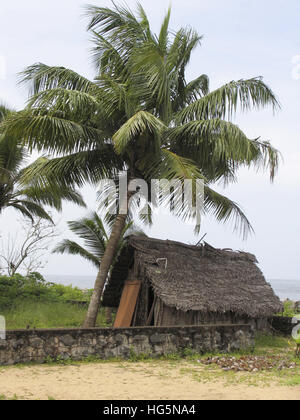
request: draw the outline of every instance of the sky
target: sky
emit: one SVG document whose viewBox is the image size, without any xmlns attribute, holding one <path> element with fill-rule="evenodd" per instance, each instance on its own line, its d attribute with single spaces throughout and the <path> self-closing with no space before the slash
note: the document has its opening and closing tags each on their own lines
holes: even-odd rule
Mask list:
<svg viewBox="0 0 300 420">
<path fill-rule="evenodd" d="M 215 247 L 245 250 L 254 253 L 265 276 L 269 279 L 300 279 L 300 219 L 299 215 L 300 201 L 300 144 L 299 140 L 300 126 L 300 4 L 299 0 L 226 0 L 172 0 L 157 1 L 141 0 L 154 30 L 158 30 L 168 6 L 172 6 L 171 28 L 175 30 L 182 26 L 193 26 L 203 37 L 202 45 L 193 55 L 187 76 L 189 80 L 205 73 L 210 76 L 211 90 L 233 80 L 261 76 L 276 94 L 281 104 L 281 110 L 274 112 L 270 109 L 237 115 L 234 122 L 238 124 L 250 138 L 260 137 L 271 142 L 282 153 L 282 162 L 274 183 L 270 183 L 267 173 L 257 173 L 252 170 L 240 170 L 237 183 L 229 186 L 223 191 L 221 185 L 216 188 L 241 205 L 256 232 L 245 241 L 232 230 L 232 226 L 218 223 L 208 215 L 202 222 L 201 236 L 206 233 L 206 241 Z M 87 21 L 84 16 L 84 0 L 12 0 L 8 2 L 0 1 L 0 101 L 16 109 L 22 109 L 28 96 L 27 88 L 17 85 L 17 74 L 27 66 L 37 62 L 68 67 L 92 79 L 94 72 L 90 57 L 91 40 L 86 30 Z M 154 226 L 148 234 L 155 237 L 180 241 L 194 244 L 200 239 L 193 234 L 193 227 L 167 215 L 161 215 L 155 218 Z M 49 254 L 43 274 L 84 275 L 95 275 L 95 269 L 88 263 L 77 257 Z M 66 221 L 78 219 L 88 211 L 66 203 L 61 214 L 55 215 L 55 219 L 58 223 L 58 238 L 74 238 L 67 230 Z M 20 236 L 20 230 L 16 221 L 18 217 L 14 210 L 7 209 L 1 216 L 0 229 L 3 239 L 9 232 Z M 96 209 L 95 192 L 91 187 L 86 187 L 83 192 L 90 210 Z M 111 1 L 87 0 L 90 5 L 111 6 Z M 127 0 L 127 4 L 134 9 L 137 2 Z"/>
</svg>

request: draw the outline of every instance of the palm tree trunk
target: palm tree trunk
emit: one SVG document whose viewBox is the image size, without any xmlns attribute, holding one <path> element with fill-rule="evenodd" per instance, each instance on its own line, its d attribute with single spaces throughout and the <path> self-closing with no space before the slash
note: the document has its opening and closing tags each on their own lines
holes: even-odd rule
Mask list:
<svg viewBox="0 0 300 420">
<path fill-rule="evenodd" d="M 112 308 L 108 307 L 106 307 L 105 310 L 105 316 L 106 324 L 110 326 L 112 323 Z"/>
<path fill-rule="evenodd" d="M 101 298 L 104 286 L 114 257 L 120 240 L 121 239 L 123 230 L 126 224 L 126 221 L 128 209 L 128 202 L 131 194 L 127 194 L 126 212 L 120 213 L 118 214 L 114 223 L 112 231 L 109 239 L 103 256 L 101 262 L 98 274 L 95 282 L 93 295 L 92 295 L 87 314 L 84 322 L 82 327 L 88 328 L 95 327 L 97 317 L 99 309 L 100 303 Z"/>
</svg>

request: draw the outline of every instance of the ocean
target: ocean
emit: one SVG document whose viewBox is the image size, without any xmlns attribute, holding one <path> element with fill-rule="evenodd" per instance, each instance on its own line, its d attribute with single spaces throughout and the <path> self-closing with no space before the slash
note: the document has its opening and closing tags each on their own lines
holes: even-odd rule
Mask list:
<svg viewBox="0 0 300 420">
<path fill-rule="evenodd" d="M 277 296 L 282 300 L 288 298 L 294 301 L 300 301 L 300 280 L 269 279 L 268 281 L 273 288 Z M 67 285 L 73 284 L 71 285 L 84 289 L 88 288 L 93 288 L 94 282 L 96 276 L 85 276 L 57 275 L 45 275 L 46 281 Z"/>
</svg>

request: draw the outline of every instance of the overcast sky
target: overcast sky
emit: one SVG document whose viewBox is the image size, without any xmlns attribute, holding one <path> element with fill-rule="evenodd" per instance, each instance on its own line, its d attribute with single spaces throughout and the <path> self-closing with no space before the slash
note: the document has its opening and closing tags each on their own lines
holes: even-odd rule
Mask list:
<svg viewBox="0 0 300 420">
<path fill-rule="evenodd" d="M 300 0 L 185 0 L 172 0 L 171 28 L 177 29 L 181 26 L 192 25 L 204 38 L 202 44 L 194 54 L 189 70 L 188 78 L 193 78 L 202 73 L 209 74 L 212 89 L 234 79 L 262 76 L 278 96 L 282 109 L 274 114 L 271 109 L 237 116 L 236 121 L 251 139 L 258 137 L 268 140 L 281 151 L 284 160 L 274 183 L 270 184 L 267 174 L 242 170 L 239 174 L 239 182 L 226 188 L 225 194 L 242 206 L 255 229 L 255 234 L 245 241 L 232 231 L 232 227 L 216 223 L 210 216 L 204 219 L 201 234 L 207 233 L 206 240 L 214 246 L 251 251 L 257 256 L 260 266 L 267 278 L 300 279 L 300 219 L 299 215 L 300 199 L 300 175 L 299 171 L 300 153 L 299 135 L 300 131 L 300 109 L 299 104 L 300 82 Z M 8 2 L 2 0 L 0 8 L 0 101 L 20 110 L 25 105 L 28 91 L 16 84 L 16 74 L 35 62 L 65 66 L 91 78 L 93 74 L 89 51 L 91 44 L 85 29 L 87 20 L 83 17 L 84 0 L 12 0 Z M 198 242 L 192 227 L 166 216 L 158 217 L 150 234 L 155 237 L 172 239 L 190 243 Z M 79 258 L 54 255 L 49 258 L 43 274 L 56 274 L 87 275 L 95 273 L 94 269 Z M 152 1 L 140 0 L 148 14 L 154 29 L 158 29 L 170 0 Z M 63 213 L 55 218 L 60 221 L 59 228 L 62 237 L 72 237 L 66 230 L 65 220 L 75 220 L 87 212 L 71 205 L 65 205 Z M 0 229 L 3 235 L 16 232 L 16 219 L 18 215 L 8 208 L 1 216 Z M 95 209 L 94 191 L 87 187 L 84 192 L 90 208 Z M 94 0 L 88 3 L 101 6 L 110 5 L 109 1 Z M 134 8 L 136 1 L 128 0 L 127 4 Z"/>
</svg>

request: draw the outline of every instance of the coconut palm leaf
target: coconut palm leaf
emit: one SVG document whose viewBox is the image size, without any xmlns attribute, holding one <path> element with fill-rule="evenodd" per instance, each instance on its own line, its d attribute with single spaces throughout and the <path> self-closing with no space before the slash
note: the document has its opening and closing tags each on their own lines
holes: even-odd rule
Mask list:
<svg viewBox="0 0 300 420">
<path fill-rule="evenodd" d="M 43 91 L 59 88 L 75 90 L 88 93 L 95 90 L 96 86 L 90 81 L 72 70 L 62 67 L 52 67 L 42 63 L 37 63 L 26 68 L 24 72 L 20 73 L 19 78 L 20 83 L 29 85 L 30 89 L 30 94 L 33 95 Z"/>
<path fill-rule="evenodd" d="M 207 75 L 204 74 L 193 80 L 186 85 L 185 92 L 185 102 L 189 104 L 193 101 L 197 100 L 199 97 L 207 95 L 209 92 L 209 79 Z"/>
<path fill-rule="evenodd" d="M 43 185 L 38 186 L 33 174 L 29 174 L 29 168 L 24 167 L 25 160 L 29 153 L 20 140 L 15 135 L 9 134 L 7 130 L 3 128 L 9 118 L 13 117 L 17 114 L 7 109 L 2 108 L 3 120 L 0 127 L 1 134 L 0 137 L 0 213 L 5 209 L 11 207 L 17 210 L 33 221 L 35 217 L 47 219 L 52 221 L 51 217 L 43 207 L 44 204 L 55 208 L 61 210 L 63 200 L 67 200 L 79 205 L 84 206 L 84 202 L 81 196 L 78 192 L 68 185 L 60 185 L 48 182 L 44 179 Z M 36 162 L 32 164 L 33 167 L 38 164 Z M 25 180 L 25 174 L 27 174 L 27 180 Z"/>
<path fill-rule="evenodd" d="M 66 120 L 61 116 L 47 113 L 43 110 L 38 111 L 34 109 L 21 111 L 8 117 L 2 125 L 3 129 L 5 129 L 8 136 L 16 136 L 26 142 L 30 151 L 34 148 L 38 150 L 51 150 L 55 149 L 57 153 L 68 153 L 87 149 L 89 144 L 94 143 L 103 138 L 103 133 L 99 130 L 91 126 L 83 124 L 70 120 Z"/>
<path fill-rule="evenodd" d="M 205 186 L 204 205 L 204 210 L 205 212 L 213 214 L 216 219 L 221 222 L 225 223 L 231 220 L 234 224 L 234 230 L 238 230 L 243 235 L 244 239 L 248 233 L 253 231 L 251 224 L 246 216 L 239 206 L 234 202 L 229 199 L 223 195 L 218 193 L 207 186 Z"/>
<path fill-rule="evenodd" d="M 59 211 L 63 210 L 62 209 L 62 201 L 65 200 L 73 203 L 80 206 L 85 207 L 85 203 L 81 195 L 76 191 L 69 188 L 65 186 L 59 186 L 58 189 L 56 185 L 52 184 L 53 185 L 48 185 L 44 188 L 40 188 L 36 186 L 32 186 L 18 190 L 18 195 L 27 197 L 31 200 L 40 205 L 47 205 L 54 208 Z"/>
<path fill-rule="evenodd" d="M 177 127 L 172 128 L 165 133 L 171 144 L 171 148 L 189 158 L 193 159 L 202 168 L 209 179 L 220 179 L 223 175 L 227 180 L 228 174 L 225 168 L 236 168 L 240 165 L 263 167 L 269 168 L 271 180 L 273 180 L 276 169 L 278 166 L 278 151 L 271 146 L 269 142 L 263 142 L 258 139 L 250 140 L 238 126 L 233 123 L 218 119 L 213 119 L 198 121 L 192 121 Z M 231 171 L 229 174 L 231 179 Z"/>
<path fill-rule="evenodd" d="M 49 214 L 38 204 L 32 201 L 20 199 L 13 199 L 9 202 L 9 206 L 14 208 L 18 210 L 25 216 L 29 217 L 33 223 L 35 217 L 40 218 L 42 218 L 50 221 L 53 222 L 53 221 Z"/>
<path fill-rule="evenodd" d="M 78 221 L 70 221 L 68 224 L 72 232 L 73 232 L 85 240 L 86 246 L 100 259 L 103 255 L 108 237 L 106 232 L 102 221 L 96 213 L 94 213 L 88 218 L 84 218 Z"/>
<path fill-rule="evenodd" d="M 78 255 L 89 261 L 98 268 L 105 251 L 109 237 L 110 232 L 106 230 L 104 223 L 97 213 L 93 212 L 89 216 L 76 221 L 69 221 L 68 225 L 71 231 L 79 237 L 84 243 L 84 247 L 76 242 L 66 239 L 59 243 L 52 252 L 61 254 L 68 253 L 72 255 Z M 125 238 L 129 235 L 145 235 L 143 231 L 134 225 L 133 221 L 129 221 L 124 227 L 119 243 L 116 249 L 114 261 L 115 261 L 120 251 L 124 245 Z"/>
<path fill-rule="evenodd" d="M 38 108 L 41 110 L 48 110 L 48 112 L 56 113 L 58 112 L 66 118 L 73 119 L 80 118 L 84 120 L 85 115 L 89 116 L 89 115 L 101 110 L 99 108 L 99 103 L 94 95 L 92 95 L 83 91 L 79 91 L 61 88 L 58 88 L 50 90 L 42 91 L 32 96 L 28 102 L 28 108 Z"/>
<path fill-rule="evenodd" d="M 177 118 L 182 123 L 195 119 L 199 120 L 211 118 L 232 118 L 233 114 L 237 111 L 238 107 L 243 111 L 247 111 L 253 108 L 257 108 L 265 107 L 270 105 L 275 109 L 279 107 L 279 103 L 271 89 L 263 82 L 261 77 L 252 78 L 252 79 L 233 81 L 210 93 L 187 106 L 180 112 Z"/>
<path fill-rule="evenodd" d="M 46 183 L 57 184 L 61 187 L 64 186 L 82 186 L 88 182 L 96 186 L 101 179 L 114 177 L 118 171 L 122 170 L 123 161 L 115 154 L 113 146 L 109 144 L 105 144 L 101 147 L 87 151 L 83 151 L 65 156 L 51 159 L 44 156 L 38 159 L 24 170 L 22 175 L 25 182 L 29 182 L 33 178 L 36 185 L 42 188 Z"/>
<path fill-rule="evenodd" d="M 56 253 L 65 254 L 69 254 L 79 256 L 94 264 L 94 265 L 97 269 L 99 266 L 99 259 L 89 252 L 76 242 L 69 240 L 66 239 L 59 243 L 53 252 Z"/>
<path fill-rule="evenodd" d="M 157 118 L 148 112 L 144 111 L 139 111 L 132 117 L 117 131 L 113 137 L 113 141 L 117 152 L 120 153 L 124 152 L 131 142 L 140 137 L 144 135 L 150 134 L 152 137 L 152 139 L 159 138 L 159 137 L 165 128 L 164 124 Z"/>
</svg>

